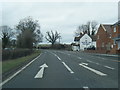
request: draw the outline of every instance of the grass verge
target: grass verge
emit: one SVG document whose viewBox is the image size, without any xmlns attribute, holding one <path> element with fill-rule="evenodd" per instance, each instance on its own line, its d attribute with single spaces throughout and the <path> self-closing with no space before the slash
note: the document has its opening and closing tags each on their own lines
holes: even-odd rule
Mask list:
<svg viewBox="0 0 120 90">
<path fill-rule="evenodd" d="M 2 73 L 8 72 L 9 71 L 17 67 L 30 60 L 31 60 L 40 54 L 40 52 L 41 51 L 37 50 L 35 52 L 30 55 L 23 57 L 17 59 L 9 60 L 2 62 Z"/>
</svg>

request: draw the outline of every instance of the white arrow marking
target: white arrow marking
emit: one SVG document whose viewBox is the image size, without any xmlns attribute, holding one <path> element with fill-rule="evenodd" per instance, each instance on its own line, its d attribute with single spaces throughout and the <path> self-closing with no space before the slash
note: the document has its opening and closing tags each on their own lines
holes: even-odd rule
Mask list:
<svg viewBox="0 0 120 90">
<path fill-rule="evenodd" d="M 34 78 L 42 78 L 43 76 L 44 68 L 47 67 L 45 68 L 49 67 L 45 64 L 44 64 L 40 66 L 41 68 L 39 72 L 38 72 Z"/>
<path fill-rule="evenodd" d="M 82 64 L 78 64 L 81 66 L 97 74 L 101 76 L 106 76 L 108 75 L 101 72 L 91 68 L 87 66 L 84 65 L 88 65 L 84 63 L 80 63 Z"/>
</svg>

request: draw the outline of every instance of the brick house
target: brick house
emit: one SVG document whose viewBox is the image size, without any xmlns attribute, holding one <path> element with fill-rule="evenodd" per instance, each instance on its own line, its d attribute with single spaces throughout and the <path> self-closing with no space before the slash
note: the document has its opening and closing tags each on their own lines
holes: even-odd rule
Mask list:
<svg viewBox="0 0 120 90">
<path fill-rule="evenodd" d="M 109 53 L 111 49 L 111 40 L 112 36 L 111 38 L 112 32 L 111 34 L 112 29 L 112 25 L 104 24 L 100 24 L 100 26 L 99 26 L 97 34 L 96 33 L 97 39 L 96 43 L 97 47 L 97 51 L 100 53 Z"/>
<path fill-rule="evenodd" d="M 100 24 L 100 25 L 98 29 L 98 31 L 96 35 L 97 39 L 96 43 L 97 47 L 97 52 L 100 53 L 116 54 L 120 51 L 117 50 L 120 49 L 119 47 L 120 47 L 119 43 L 120 45 L 120 38 L 118 38 L 118 34 L 120 34 L 120 30 L 117 28 L 120 28 L 120 25 L 119 27 L 118 23 L 116 23 L 112 25 L 112 24 L 107 25 L 109 24 Z"/>
<path fill-rule="evenodd" d="M 120 53 L 120 21 L 116 22 L 116 23 L 112 25 L 112 40 L 113 44 L 112 48 L 111 53 Z"/>
</svg>

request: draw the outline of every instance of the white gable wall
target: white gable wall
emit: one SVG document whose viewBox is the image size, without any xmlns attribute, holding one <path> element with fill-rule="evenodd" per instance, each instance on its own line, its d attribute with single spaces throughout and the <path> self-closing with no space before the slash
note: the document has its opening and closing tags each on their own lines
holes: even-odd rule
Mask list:
<svg viewBox="0 0 120 90">
<path fill-rule="evenodd" d="M 96 49 L 96 41 L 93 41 L 92 44 L 93 45 L 94 45 Z"/>
<path fill-rule="evenodd" d="M 91 45 L 93 45 L 91 37 L 86 34 L 80 39 L 80 50 L 84 50 L 84 48 L 86 48 L 90 46 Z"/>
</svg>

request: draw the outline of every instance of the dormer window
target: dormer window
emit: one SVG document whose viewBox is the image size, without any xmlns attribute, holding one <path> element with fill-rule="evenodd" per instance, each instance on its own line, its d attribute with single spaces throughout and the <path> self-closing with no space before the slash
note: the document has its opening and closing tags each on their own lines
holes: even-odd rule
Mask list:
<svg viewBox="0 0 120 90">
<path fill-rule="evenodd" d="M 114 27 L 114 32 L 116 32 L 116 27 Z"/>
</svg>

